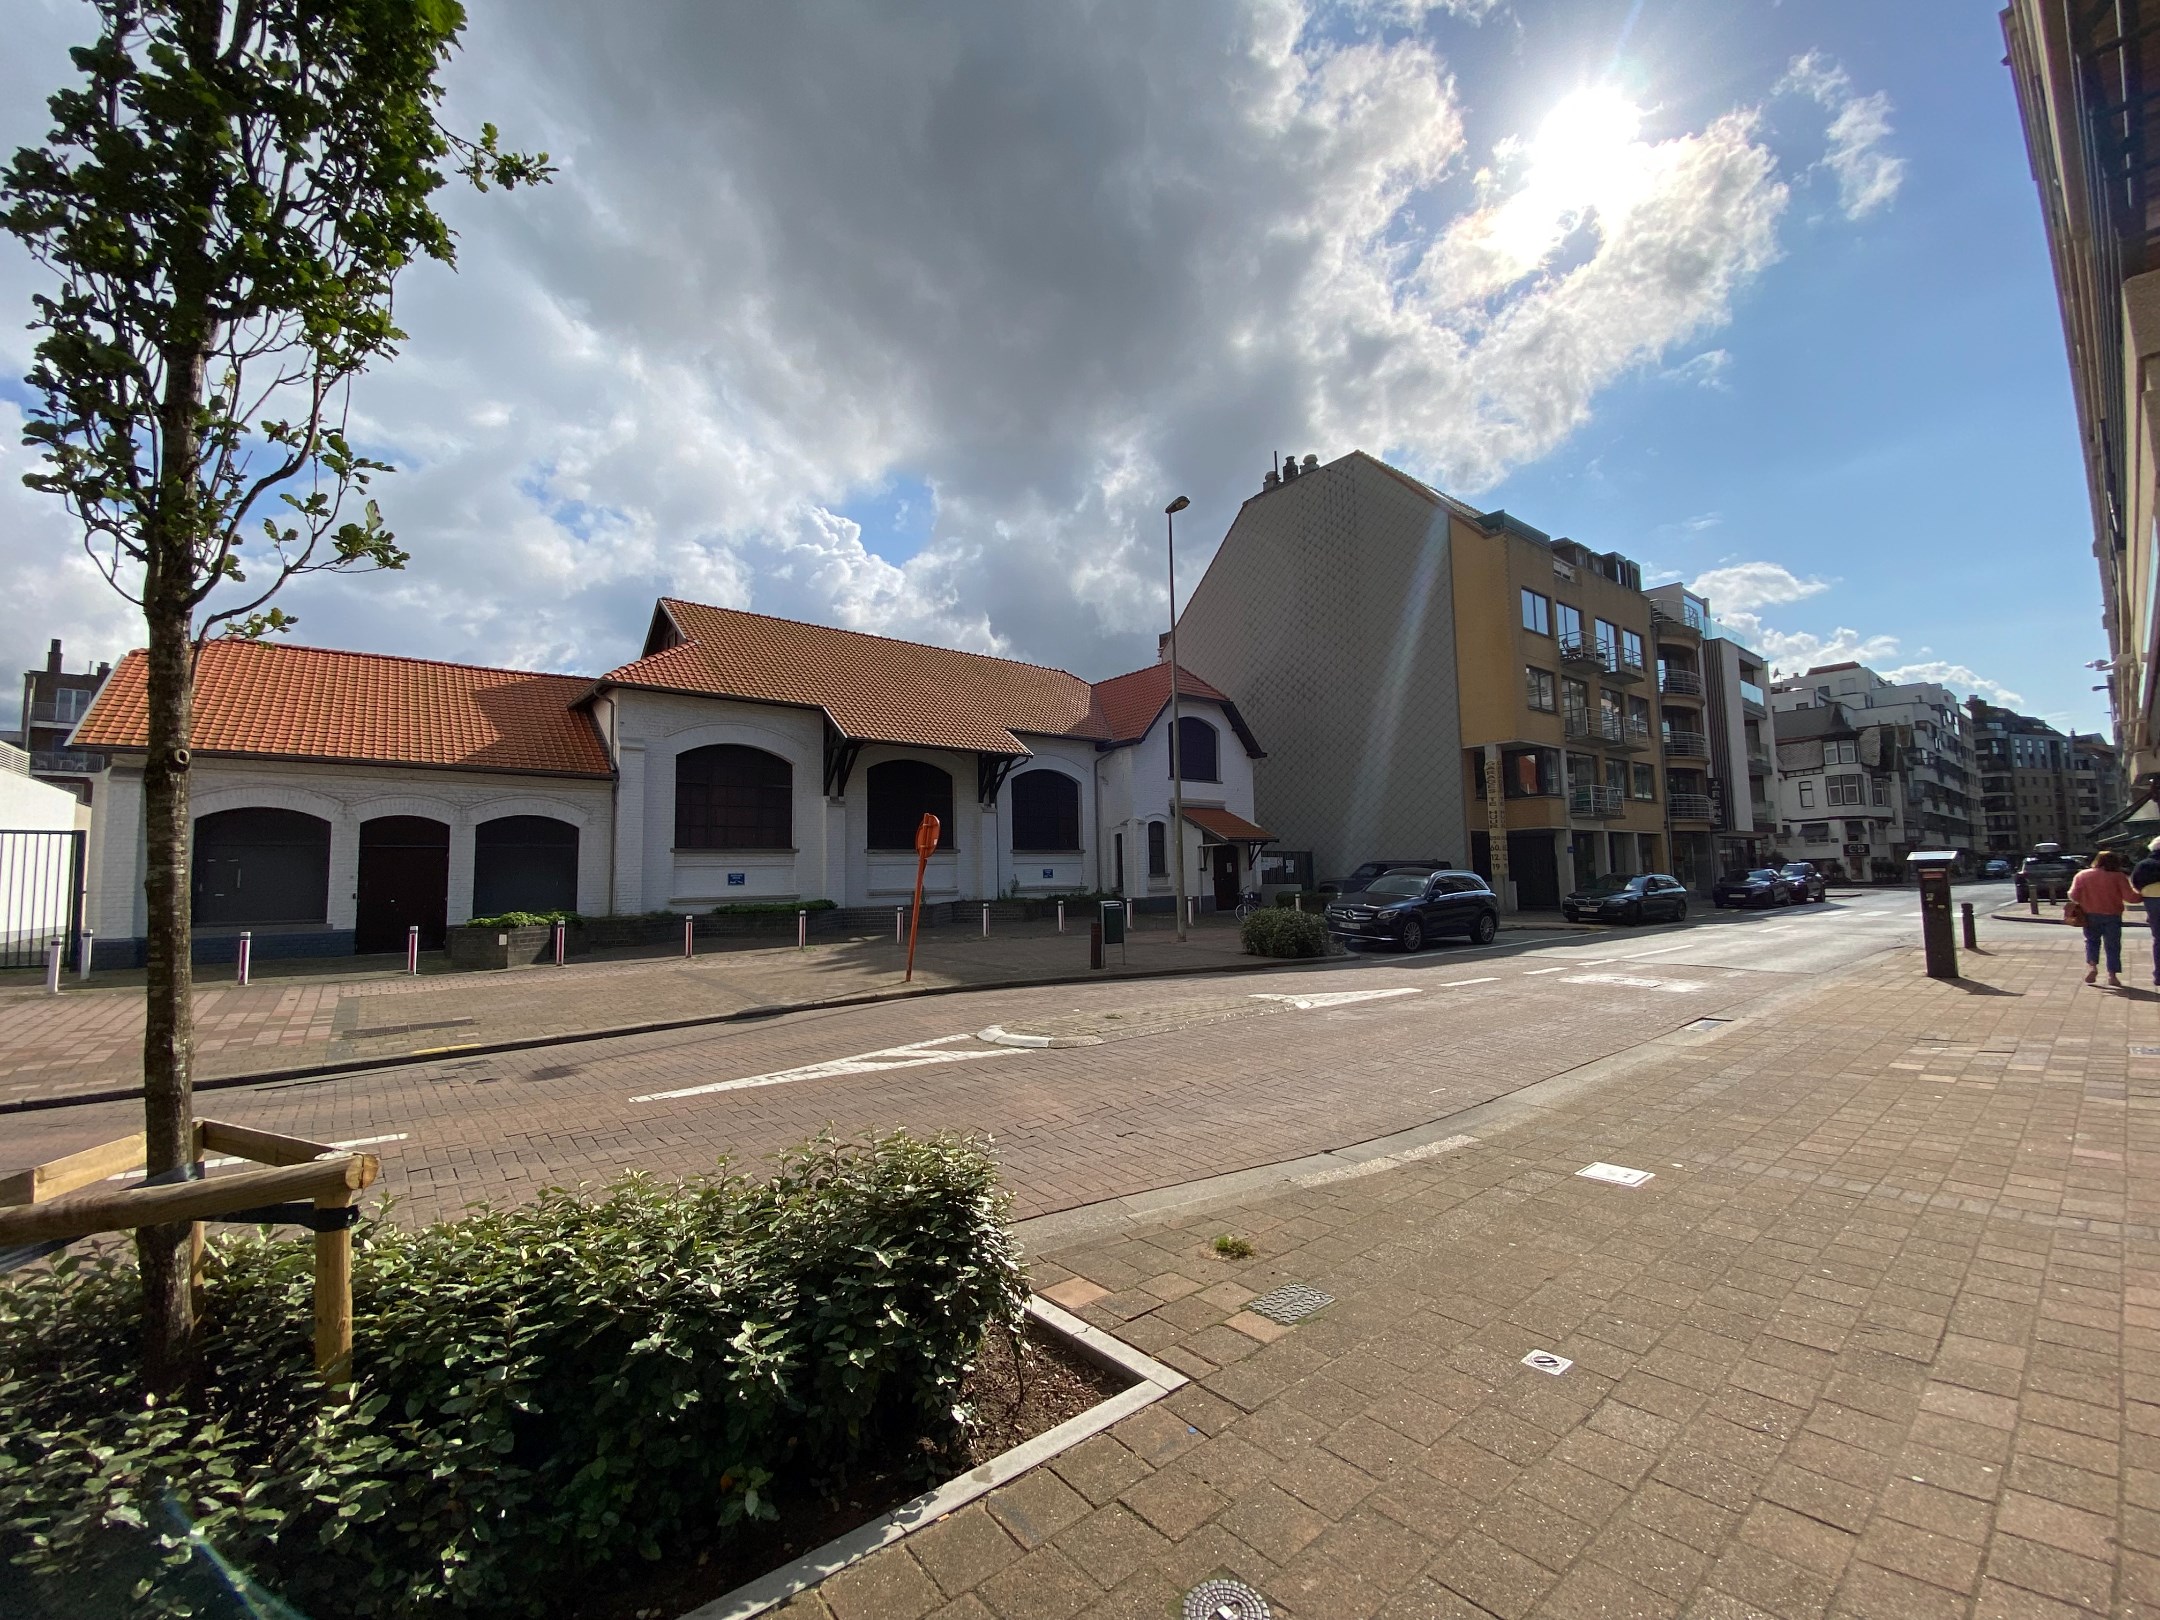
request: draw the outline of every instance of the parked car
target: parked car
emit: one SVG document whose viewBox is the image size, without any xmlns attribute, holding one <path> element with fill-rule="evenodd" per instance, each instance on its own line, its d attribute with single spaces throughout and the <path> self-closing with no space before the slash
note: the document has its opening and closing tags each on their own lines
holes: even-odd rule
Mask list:
<svg viewBox="0 0 2160 1620">
<path fill-rule="evenodd" d="M 1338 895 L 1326 908 L 1326 926 L 1344 942 L 1392 942 L 1406 952 L 1417 951 L 1432 937 L 1457 933 L 1480 945 L 1490 943 L 1499 929 L 1499 902 L 1484 880 L 1476 873 L 1445 869 L 1431 872 L 1405 868 L 1379 874 L 1363 889 Z"/>
<path fill-rule="evenodd" d="M 2027 901 L 2036 895 L 2041 898 L 2060 899 L 2067 895 L 2070 883 L 2084 863 L 2074 856 L 2062 853 L 2057 845 L 2041 845 L 2023 861 L 2015 878 L 2016 900 Z"/>
<path fill-rule="evenodd" d="M 1828 881 L 1826 875 L 1812 862 L 1798 861 L 1785 863 L 1781 869 L 1783 875 L 1798 882 L 1801 886 L 1800 898 L 1805 901 L 1826 902 Z"/>
<path fill-rule="evenodd" d="M 2013 868 L 2009 860 L 1994 858 L 1987 861 L 1983 867 L 1982 876 L 1987 879 L 2006 879 L 2013 877 Z"/>
<path fill-rule="evenodd" d="M 1353 894 L 1364 891 L 1371 881 L 1390 871 L 1401 869 L 1431 872 L 1450 869 L 1450 863 L 1434 859 L 1413 859 L 1394 861 L 1367 861 L 1347 876 L 1323 881 L 1318 885 L 1317 893 Z"/>
<path fill-rule="evenodd" d="M 1676 879 L 1666 874 L 1612 874 L 1583 886 L 1563 898 L 1560 908 L 1569 920 L 1638 924 L 1646 922 L 1685 920 L 1688 908 L 1687 889 Z"/>
<path fill-rule="evenodd" d="M 1801 897 L 1801 885 L 1780 870 L 1766 867 L 1728 875 L 1717 880 L 1712 889 L 1713 904 L 1719 908 L 1749 906 L 1766 909 L 1774 906 L 1798 903 Z"/>
</svg>

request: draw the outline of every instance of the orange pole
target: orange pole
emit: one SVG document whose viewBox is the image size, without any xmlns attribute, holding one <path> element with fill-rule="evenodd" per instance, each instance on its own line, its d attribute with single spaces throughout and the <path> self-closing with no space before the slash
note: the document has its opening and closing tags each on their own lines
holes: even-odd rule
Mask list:
<svg viewBox="0 0 2160 1620">
<path fill-rule="evenodd" d="M 909 925 L 908 946 L 904 982 L 911 982 L 913 961 L 922 900 L 923 881 L 928 859 L 936 849 L 941 832 L 941 824 L 937 815 L 925 813 L 919 826 L 916 838 L 918 866 Z"/>
</svg>

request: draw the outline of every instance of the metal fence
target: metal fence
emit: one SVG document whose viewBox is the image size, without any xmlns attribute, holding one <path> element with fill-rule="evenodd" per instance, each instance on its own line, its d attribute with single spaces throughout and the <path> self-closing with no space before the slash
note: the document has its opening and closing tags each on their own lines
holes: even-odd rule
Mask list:
<svg viewBox="0 0 2160 1620">
<path fill-rule="evenodd" d="M 83 877 L 86 836 L 82 831 L 0 830 L 0 969 L 43 966 L 51 942 L 63 944 L 63 962 L 74 962 L 82 929 Z"/>
</svg>

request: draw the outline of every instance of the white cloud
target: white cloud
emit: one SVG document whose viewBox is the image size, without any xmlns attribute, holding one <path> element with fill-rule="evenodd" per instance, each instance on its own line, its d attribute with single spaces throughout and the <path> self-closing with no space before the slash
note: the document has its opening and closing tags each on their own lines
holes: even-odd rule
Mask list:
<svg viewBox="0 0 2160 1620">
<path fill-rule="evenodd" d="M 1858 219 L 1890 204 L 1902 184 L 1906 161 L 1881 150 L 1891 135 L 1890 102 L 1885 93 L 1857 94 L 1845 69 L 1818 51 L 1794 58 L 1774 93 L 1807 95 L 1831 114 L 1823 163 L 1837 180 L 1842 210 L 1848 219 Z"/>
<path fill-rule="evenodd" d="M 1763 560 L 1721 565 L 1698 575 L 1687 588 L 1708 600 L 1714 613 L 1729 620 L 1762 606 L 1797 602 L 1820 594 L 1830 588 L 1832 582 L 1818 578 L 1800 578 L 1781 565 Z"/>
<path fill-rule="evenodd" d="M 2024 701 L 2020 694 L 1991 679 L 1980 675 L 1967 665 L 1939 660 L 1927 660 L 1880 670 L 1885 678 L 1895 682 L 1932 682 L 1979 695 L 2009 707 L 2020 707 Z"/>
<path fill-rule="evenodd" d="M 401 576 L 303 583 L 287 600 L 307 641 L 595 671 L 632 655 L 660 591 L 1056 662 L 1094 676 L 1150 661 L 1162 618 L 1162 503 L 1188 493 L 1179 575 L 1190 580 L 1275 451 L 1382 451 L 1468 495 L 1561 445 L 1616 379 L 1697 349 L 1776 255 L 1789 194 L 1749 107 L 1655 139 L 1617 97 L 1586 91 L 1497 151 L 1465 149 L 1461 83 L 1425 39 L 1330 41 L 1301 0 L 1201 0 L 1171 9 L 1126 0 L 1066 13 L 963 0 L 926 15 L 869 3 L 717 10 L 682 0 L 641 9 L 637 26 L 572 0 L 475 0 L 469 46 L 449 71 L 451 119 L 554 154 L 559 182 L 534 193 L 441 196 L 460 238 L 460 273 L 419 266 L 399 287 L 406 353 L 358 387 L 359 429 L 404 469 L 376 490 L 414 562 Z M 51 633 L 107 657 L 136 637 L 72 568 L 65 521 L 17 486 L 12 434 L 0 552 L 18 610 L 0 618 L 0 669 L 25 667 Z M 81 7 L 31 7 L 0 69 L 0 150 L 40 135 L 42 96 L 68 74 L 62 48 L 90 31 Z M 854 503 L 897 478 L 936 490 L 930 538 L 897 565 L 864 546 Z M 42 279 L 10 245 L 0 249 L 0 375 L 27 369 L 20 319 Z M 1440 205 L 1482 164 L 1453 215 Z"/>
<path fill-rule="evenodd" d="M 1730 390 L 1726 378 L 1732 364 L 1732 356 L 1726 349 L 1718 348 L 1702 352 L 1676 366 L 1668 368 L 1659 374 L 1665 380 L 1722 392 Z"/>
</svg>

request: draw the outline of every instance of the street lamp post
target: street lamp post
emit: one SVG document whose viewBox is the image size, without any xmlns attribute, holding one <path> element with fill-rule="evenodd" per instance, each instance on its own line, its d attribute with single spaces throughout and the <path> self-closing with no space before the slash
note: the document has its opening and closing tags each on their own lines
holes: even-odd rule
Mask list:
<svg viewBox="0 0 2160 1620">
<path fill-rule="evenodd" d="M 1177 645 L 1174 543 L 1174 515 L 1189 506 L 1189 499 L 1181 495 L 1165 507 L 1169 589 L 1169 658 L 1170 674 L 1169 699 L 1170 725 L 1169 734 L 1173 819 L 1176 938 L 1182 943 L 1187 939 L 1185 905 L 1186 878 L 1185 871 L 1182 790 L 1179 673 Z"/>
</svg>

